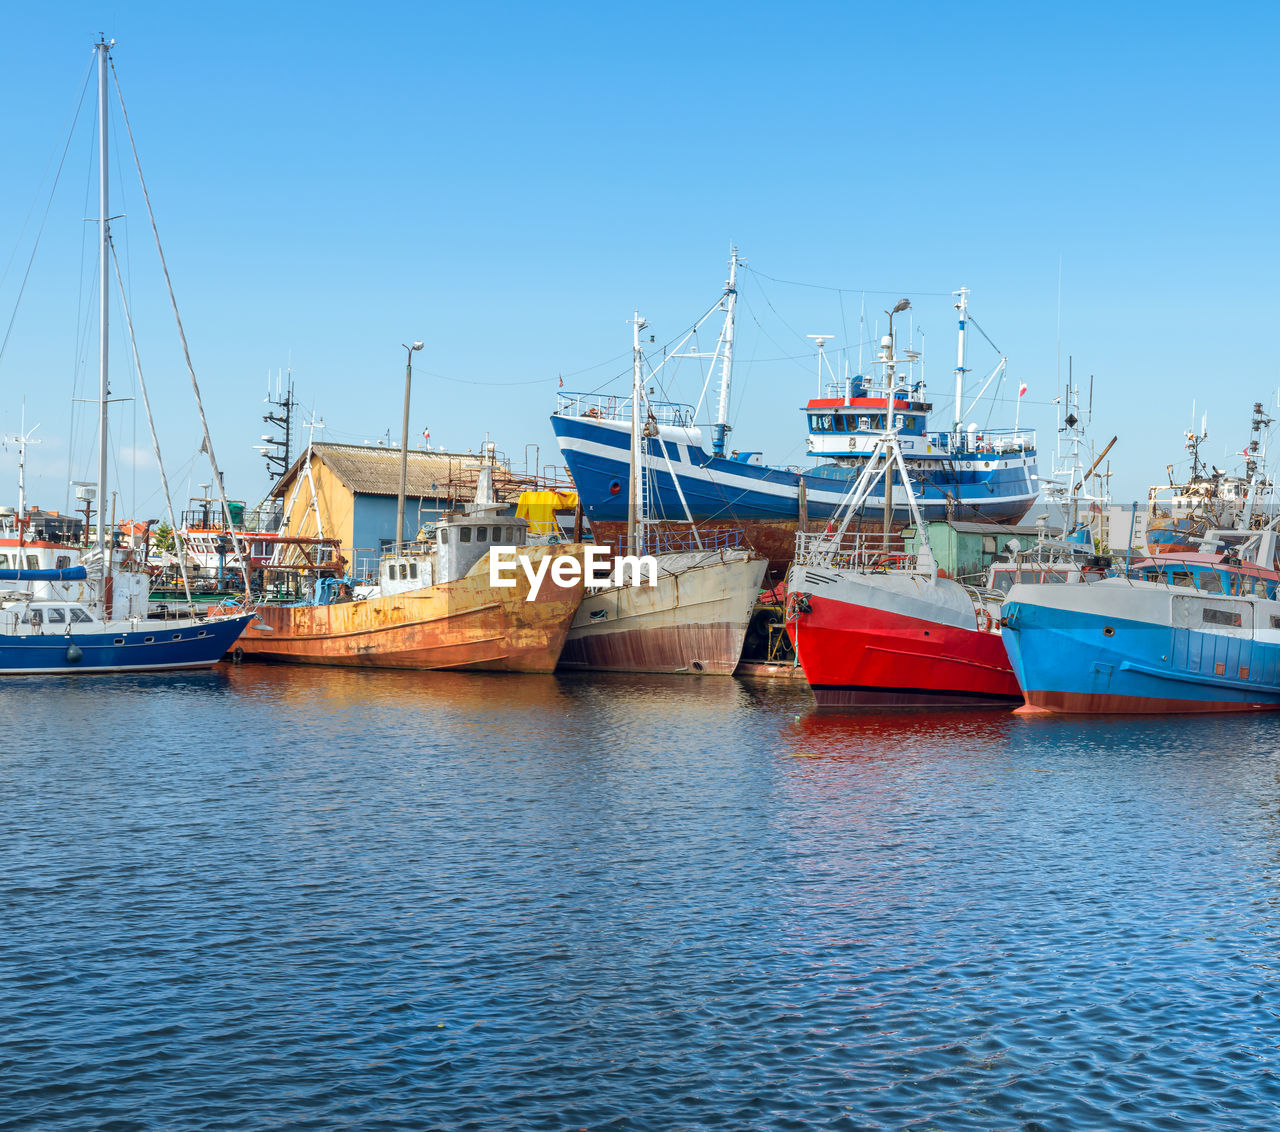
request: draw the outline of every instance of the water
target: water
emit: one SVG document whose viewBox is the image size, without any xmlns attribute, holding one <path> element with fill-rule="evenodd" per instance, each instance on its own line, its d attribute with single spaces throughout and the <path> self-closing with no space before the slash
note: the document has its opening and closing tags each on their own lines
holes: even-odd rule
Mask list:
<svg viewBox="0 0 1280 1132">
<path fill-rule="evenodd" d="M 1271 1129 L 1279 1125 L 1280 751 L 1273 717 L 1030 721 L 1001 713 L 819 718 L 802 690 L 703 678 L 555 678 L 347 672 L 246 666 L 193 676 L 10 682 L 0 691 L 0 910 L 0 1128 L 414 1128 Z"/>
</svg>

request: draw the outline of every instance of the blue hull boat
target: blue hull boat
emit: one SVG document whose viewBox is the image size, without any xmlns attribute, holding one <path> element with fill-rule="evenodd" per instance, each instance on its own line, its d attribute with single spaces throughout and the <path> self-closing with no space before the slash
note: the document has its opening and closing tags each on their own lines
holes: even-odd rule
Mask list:
<svg viewBox="0 0 1280 1132">
<path fill-rule="evenodd" d="M 1140 714 L 1280 710 L 1280 601 L 1276 601 L 1277 572 L 1219 554 L 1171 553 L 1135 564 L 1126 574 L 1071 586 L 1013 585 L 1003 606 L 1002 633 L 1009 659 L 1028 704 L 1021 712 Z"/>
</svg>

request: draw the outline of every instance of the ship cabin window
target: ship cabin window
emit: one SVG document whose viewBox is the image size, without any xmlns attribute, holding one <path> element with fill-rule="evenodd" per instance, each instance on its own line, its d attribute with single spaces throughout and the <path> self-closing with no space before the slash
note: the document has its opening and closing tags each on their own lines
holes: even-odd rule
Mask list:
<svg viewBox="0 0 1280 1132">
<path fill-rule="evenodd" d="M 1239 612 L 1220 608 L 1209 607 L 1202 610 L 1202 619 L 1204 623 L 1241 627 L 1241 616 Z"/>
<path fill-rule="evenodd" d="M 88 623 L 92 621 L 92 617 L 85 610 L 75 607 L 71 607 L 69 611 L 70 615 L 70 620 L 72 624 Z"/>
<path fill-rule="evenodd" d="M 399 563 L 399 576 L 401 580 L 407 580 L 409 575 L 408 572 L 408 564 L 403 562 Z"/>
<path fill-rule="evenodd" d="M 438 544 L 442 546 L 447 544 L 449 531 L 445 528 L 440 528 L 436 531 Z"/>
<path fill-rule="evenodd" d="M 417 580 L 418 576 L 418 565 L 415 561 L 408 564 L 408 575 L 411 580 Z"/>
<path fill-rule="evenodd" d="M 1223 593 L 1223 588 L 1222 578 L 1215 571 L 1209 570 L 1199 571 L 1199 588 L 1205 592 L 1214 593 Z M 1247 584 L 1248 578 L 1241 581 Z"/>
<path fill-rule="evenodd" d="M 0 554 L 0 568 L 9 568 L 9 558 L 8 554 Z"/>
<path fill-rule="evenodd" d="M 395 563 L 387 564 L 386 571 L 386 576 L 389 581 L 394 581 L 396 577 Z"/>
<path fill-rule="evenodd" d="M 1168 571 L 1165 580 L 1171 585 L 1182 587 L 1194 588 L 1194 580 L 1192 574 L 1188 571 L 1184 569 L 1172 569 Z"/>
<path fill-rule="evenodd" d="M 1271 628 L 1274 629 L 1280 629 L 1280 616 L 1272 614 L 1270 618 Z"/>
<path fill-rule="evenodd" d="M 842 433 L 847 431 L 846 424 L 846 417 L 842 414 L 836 414 L 834 418 L 834 431 Z"/>
<path fill-rule="evenodd" d="M 35 570 L 40 568 L 38 555 L 27 555 L 26 562 L 26 568 L 28 569 Z"/>
<path fill-rule="evenodd" d="M 66 555 L 60 555 L 56 557 L 55 568 L 60 569 L 70 568 L 71 562 L 70 557 Z"/>
<path fill-rule="evenodd" d="M 810 430 L 813 432 L 827 432 L 829 433 L 834 431 L 833 418 L 831 414 L 810 414 Z"/>
<path fill-rule="evenodd" d="M 477 542 L 484 542 L 488 541 L 488 527 L 482 526 L 477 528 L 475 537 Z"/>
<path fill-rule="evenodd" d="M 472 532 L 471 528 L 464 528 L 460 528 L 460 541 L 463 543 L 467 543 L 471 542 L 472 536 Z"/>
<path fill-rule="evenodd" d="M 66 623 L 66 619 L 65 610 L 61 607 L 56 607 L 52 606 L 47 608 L 47 621 L 51 624 L 56 624 L 61 625 Z"/>
</svg>

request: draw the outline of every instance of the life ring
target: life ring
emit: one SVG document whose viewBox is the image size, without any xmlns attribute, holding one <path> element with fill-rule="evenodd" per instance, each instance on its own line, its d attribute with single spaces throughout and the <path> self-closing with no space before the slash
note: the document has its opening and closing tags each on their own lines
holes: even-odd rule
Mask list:
<svg viewBox="0 0 1280 1132">
<path fill-rule="evenodd" d="M 994 620 L 989 610 L 982 609 L 978 611 L 978 625 L 979 631 L 986 632 L 991 632 L 993 628 Z"/>
<path fill-rule="evenodd" d="M 598 408 L 592 407 L 587 410 L 583 415 L 587 417 L 596 418 L 600 418 L 600 412 Z"/>
</svg>

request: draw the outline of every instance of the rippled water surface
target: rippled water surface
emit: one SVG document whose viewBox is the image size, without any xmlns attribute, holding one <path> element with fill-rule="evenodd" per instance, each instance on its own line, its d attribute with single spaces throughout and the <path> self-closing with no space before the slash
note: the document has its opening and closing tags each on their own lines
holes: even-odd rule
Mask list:
<svg viewBox="0 0 1280 1132">
<path fill-rule="evenodd" d="M 1272 1129 L 1280 1125 L 1280 879 L 1280 720 L 1269 717 L 1083 721 L 1022 719 L 1000 713 L 819 718 L 804 691 L 710 678 L 554 678 L 346 672 L 247 666 L 194 676 L 11 682 L 0 688 L 0 1128 L 425 1128 Z"/>
</svg>

